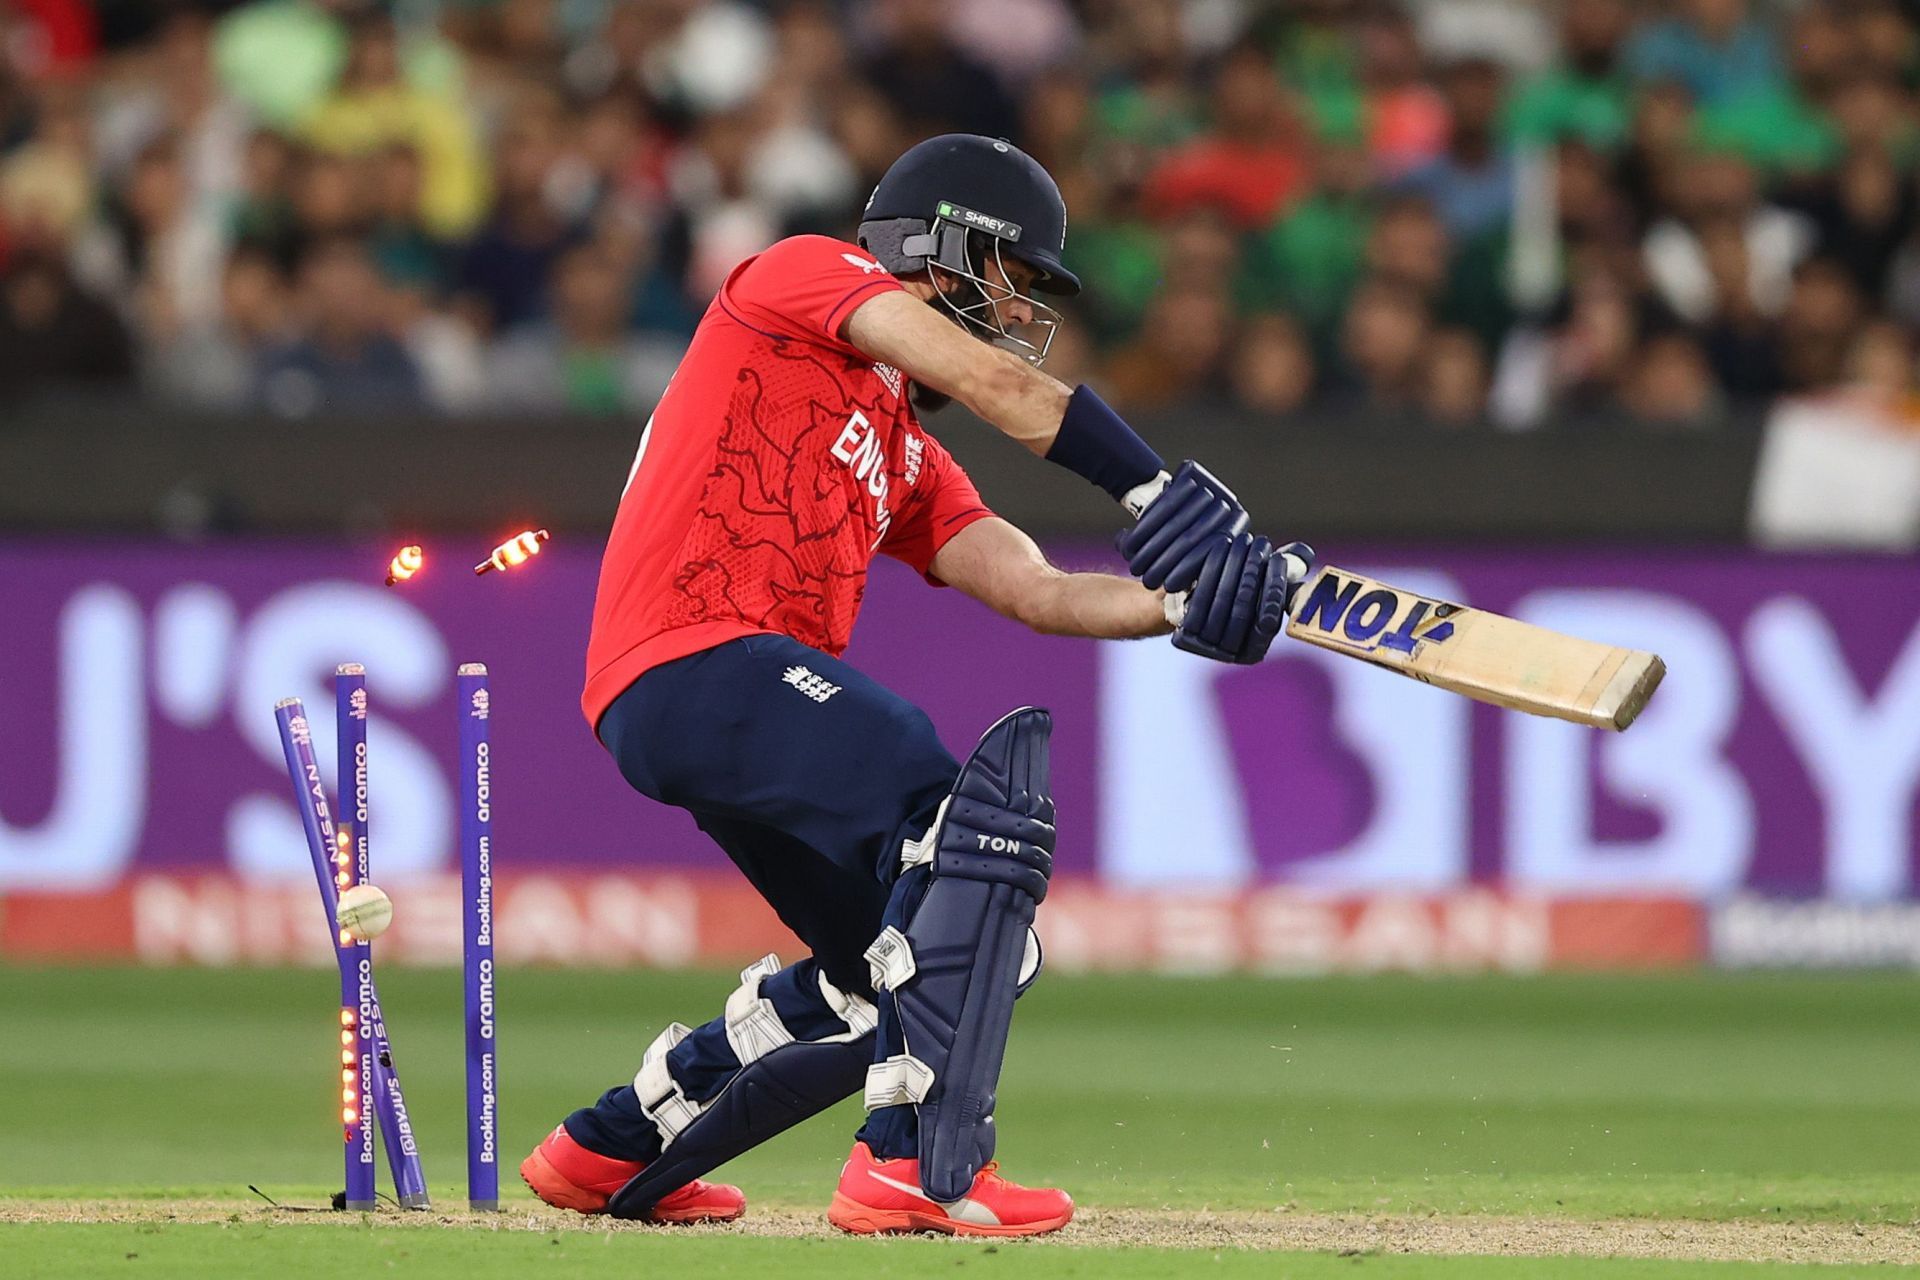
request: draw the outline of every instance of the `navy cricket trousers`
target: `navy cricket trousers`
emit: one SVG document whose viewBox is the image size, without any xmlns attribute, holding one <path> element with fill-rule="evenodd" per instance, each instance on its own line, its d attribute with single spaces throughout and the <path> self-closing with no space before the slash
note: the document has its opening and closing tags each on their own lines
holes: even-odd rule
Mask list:
<svg viewBox="0 0 1920 1280">
<path fill-rule="evenodd" d="M 852 667 L 784 636 L 743 637 L 650 670 L 622 693 L 601 719 L 597 733 L 629 783 L 643 795 L 689 811 L 812 954 L 766 979 L 760 988 L 796 1039 L 816 1039 L 847 1030 L 819 997 L 821 973 L 841 992 L 874 1000 L 864 952 L 879 934 L 904 842 L 922 837 L 954 782 L 960 765 L 941 744 L 926 713 Z M 576 1139 L 606 1155 L 645 1160 L 658 1156 L 659 1136 L 629 1086 L 619 1086 L 567 1121 Z M 695 1101 L 717 1094 L 740 1065 L 728 1046 L 724 1021 L 717 1018 L 677 1045 L 667 1057 L 676 1083 Z M 870 1122 L 863 1135 L 883 1155 L 910 1155 L 910 1129 Z M 872 1121 L 907 1108 L 885 1108 Z"/>
</svg>

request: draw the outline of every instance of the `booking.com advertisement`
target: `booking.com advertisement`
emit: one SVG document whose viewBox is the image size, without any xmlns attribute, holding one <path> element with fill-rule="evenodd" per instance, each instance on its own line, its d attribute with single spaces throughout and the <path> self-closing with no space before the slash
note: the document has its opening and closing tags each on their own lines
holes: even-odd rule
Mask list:
<svg viewBox="0 0 1920 1280">
<path fill-rule="evenodd" d="M 1035 636 L 889 562 L 877 569 L 849 659 L 926 709 L 956 755 L 1005 710 L 1029 702 L 1053 710 L 1058 885 L 1039 916 L 1053 964 L 1171 971 L 1486 968 L 1686 964 L 1920 964 L 1915 868 L 1920 769 L 1920 595 L 1905 561 L 1714 553 L 1469 550 L 1376 546 L 1340 551 L 1339 564 L 1414 590 L 1665 657 L 1670 676 L 1628 736 L 1479 707 L 1346 657 L 1282 641 L 1261 667 L 1225 667 L 1180 654 L 1163 640 L 1110 644 Z M 492 671 L 495 837 L 504 937 L 521 961 L 563 964 L 702 963 L 779 949 L 779 924 L 689 820 L 632 794 L 594 741 L 578 706 L 598 547 L 559 538 L 522 572 L 476 577 L 457 549 L 428 546 L 428 566 L 408 583 L 383 585 L 388 548 L 355 542 L 243 543 L 183 550 L 160 543 L 34 539 L 0 545 L 10 636 L 0 720 L 0 956 L 189 963 L 326 960 L 310 866 L 273 723 L 276 700 L 302 698 L 332 787 L 332 670 L 343 660 L 365 663 L 370 690 L 371 870 L 399 904 L 391 947 L 404 959 L 451 960 L 455 944 L 454 667 L 479 660 Z"/>
</svg>

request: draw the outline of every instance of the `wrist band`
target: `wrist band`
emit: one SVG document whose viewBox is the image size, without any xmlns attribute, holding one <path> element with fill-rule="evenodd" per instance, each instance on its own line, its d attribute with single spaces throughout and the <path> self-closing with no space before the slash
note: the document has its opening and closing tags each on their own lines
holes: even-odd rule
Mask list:
<svg viewBox="0 0 1920 1280">
<path fill-rule="evenodd" d="M 1074 389 L 1055 440 L 1045 456 L 1047 460 L 1077 473 L 1122 502 L 1129 491 L 1152 481 L 1166 469 L 1162 460 L 1091 388 L 1083 384 Z"/>
</svg>

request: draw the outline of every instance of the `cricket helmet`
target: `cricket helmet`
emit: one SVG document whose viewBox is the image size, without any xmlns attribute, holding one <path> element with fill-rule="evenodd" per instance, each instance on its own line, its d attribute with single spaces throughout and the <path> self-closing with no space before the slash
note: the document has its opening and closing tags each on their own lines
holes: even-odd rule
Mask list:
<svg viewBox="0 0 1920 1280">
<path fill-rule="evenodd" d="M 1050 307 L 1031 299 L 1043 339 L 1038 345 L 1006 330 L 994 304 L 1010 294 L 1006 288 L 985 278 L 982 269 L 988 260 L 1016 259 L 1039 273 L 1034 290 L 1067 297 L 1080 293 L 1080 280 L 1062 263 L 1068 215 L 1056 182 L 1039 163 L 1009 142 L 968 134 L 946 134 L 918 143 L 893 163 L 869 197 L 858 232 L 859 243 L 892 273 L 903 276 L 936 266 L 974 285 L 979 301 L 960 302 L 945 294 L 940 296 L 960 323 L 984 330 L 989 340 L 1012 347 L 1037 363 L 1044 355 L 1060 316 Z"/>
</svg>

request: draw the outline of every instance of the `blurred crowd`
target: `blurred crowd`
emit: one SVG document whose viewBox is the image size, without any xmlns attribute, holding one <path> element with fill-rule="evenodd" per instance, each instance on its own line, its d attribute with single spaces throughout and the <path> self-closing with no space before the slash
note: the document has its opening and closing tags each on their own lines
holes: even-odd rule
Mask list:
<svg viewBox="0 0 1920 1280">
<path fill-rule="evenodd" d="M 965 0 L 268 0 L 242 5 L 158 0 L 0 0 L 0 399 L 65 387 L 132 390 L 179 405 L 300 416 L 326 410 L 645 412 L 730 267 L 786 233 L 850 234 L 867 191 L 897 153 L 924 136 L 957 129 L 1015 139 L 1056 173 L 1070 206 L 1069 261 L 1085 281 L 1049 367 L 1100 386 L 1129 410 L 1200 406 L 1248 421 L 1320 414 L 1383 429 L 1641 423 L 1653 428 L 1706 429 L 1782 394 L 1844 392 L 1903 409 L 1913 391 L 1920 308 L 1920 3 L 1910 0 Z"/>
</svg>

